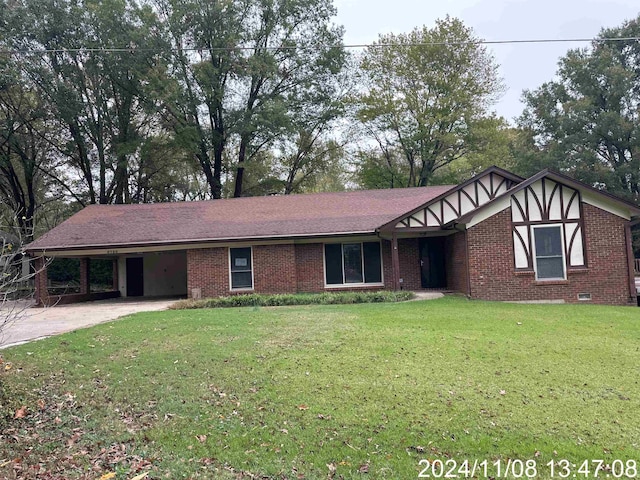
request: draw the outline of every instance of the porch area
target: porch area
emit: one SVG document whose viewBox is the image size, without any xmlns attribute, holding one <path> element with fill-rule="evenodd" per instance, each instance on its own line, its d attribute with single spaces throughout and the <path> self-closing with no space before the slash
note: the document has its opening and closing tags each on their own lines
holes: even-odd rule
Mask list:
<svg viewBox="0 0 640 480">
<path fill-rule="evenodd" d="M 36 258 L 35 298 L 37 306 L 64 305 L 74 303 L 119 298 L 181 298 L 187 296 L 187 270 L 186 251 L 165 251 L 124 254 L 125 255 L 95 254 L 88 256 L 58 256 L 47 258 Z"/>
<path fill-rule="evenodd" d="M 396 290 L 431 291 L 450 291 L 468 294 L 469 290 L 467 251 L 466 246 L 466 231 L 444 230 L 407 234 L 393 234 L 388 239 L 381 235 L 390 246 L 390 262 L 391 268 L 390 277 L 386 287 Z"/>
</svg>

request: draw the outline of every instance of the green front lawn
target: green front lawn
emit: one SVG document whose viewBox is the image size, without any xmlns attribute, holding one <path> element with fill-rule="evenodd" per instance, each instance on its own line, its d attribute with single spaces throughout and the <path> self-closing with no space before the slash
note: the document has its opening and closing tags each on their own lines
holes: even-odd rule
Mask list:
<svg viewBox="0 0 640 480">
<path fill-rule="evenodd" d="M 383 304 L 169 311 L 144 314 L 0 352 L 8 368 L 0 378 L 4 385 L 3 422 L 0 426 L 0 477 L 53 478 L 97 478 L 111 471 L 126 479 L 150 470 L 149 478 L 417 478 L 420 459 L 536 460 L 539 466 L 564 457 L 577 464 L 587 459 L 640 459 L 640 312 L 637 308 L 551 305 L 516 305 L 447 298 L 441 300 Z M 548 478 L 548 467 L 541 467 L 537 478 Z M 47 470 L 53 477 L 36 476 Z"/>
</svg>

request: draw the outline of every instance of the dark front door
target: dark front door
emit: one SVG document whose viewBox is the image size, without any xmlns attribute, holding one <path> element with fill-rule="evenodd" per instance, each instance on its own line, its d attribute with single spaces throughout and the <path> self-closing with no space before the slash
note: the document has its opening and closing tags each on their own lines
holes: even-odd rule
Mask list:
<svg viewBox="0 0 640 480">
<path fill-rule="evenodd" d="M 446 288 L 445 248 L 446 237 L 433 237 L 420 239 L 419 245 L 420 253 L 421 276 L 422 288 L 442 289 Z"/>
<path fill-rule="evenodd" d="M 143 296 L 144 292 L 143 273 L 143 258 L 141 257 L 126 258 L 126 270 L 127 292 L 127 296 L 134 297 Z"/>
</svg>

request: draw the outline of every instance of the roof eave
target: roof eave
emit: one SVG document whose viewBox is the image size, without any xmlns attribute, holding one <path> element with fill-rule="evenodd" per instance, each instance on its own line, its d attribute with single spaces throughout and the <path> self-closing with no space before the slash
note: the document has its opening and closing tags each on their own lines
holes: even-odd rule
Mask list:
<svg viewBox="0 0 640 480">
<path fill-rule="evenodd" d="M 359 235 L 377 235 L 376 229 L 372 230 L 353 231 L 343 232 L 327 232 L 304 234 L 270 235 L 260 236 L 230 237 L 193 239 L 170 241 L 146 241 L 112 244 L 104 244 L 62 245 L 39 247 L 26 247 L 25 252 L 29 254 L 45 254 L 48 252 L 53 253 L 61 251 L 78 251 L 103 249 L 106 250 L 115 250 L 127 248 L 144 247 L 152 246 L 157 247 L 165 246 L 170 247 L 183 246 L 188 247 L 193 245 L 206 243 L 215 244 L 220 243 L 283 240 L 289 239 L 296 240 L 330 237 L 341 237 Z"/>
</svg>

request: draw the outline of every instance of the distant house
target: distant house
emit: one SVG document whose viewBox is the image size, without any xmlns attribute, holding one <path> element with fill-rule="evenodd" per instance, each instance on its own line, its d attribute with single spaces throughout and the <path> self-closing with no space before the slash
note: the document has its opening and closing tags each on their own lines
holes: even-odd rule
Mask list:
<svg viewBox="0 0 640 480">
<path fill-rule="evenodd" d="M 549 170 L 525 179 L 493 166 L 461 185 L 246 198 L 194 202 L 130 205 L 90 205 L 28 246 L 31 256 L 80 257 L 82 294 L 55 300 L 64 302 L 95 298 L 87 288 L 90 259 L 112 259 L 114 263 L 114 291 L 108 295 L 207 297 L 249 292 L 284 293 L 374 289 L 435 289 L 459 292 L 475 299 L 518 301 L 565 301 L 624 305 L 636 304 L 630 222 L 640 218 L 640 207 Z M 37 282 L 40 303 L 51 303 L 44 271 Z"/>
</svg>

